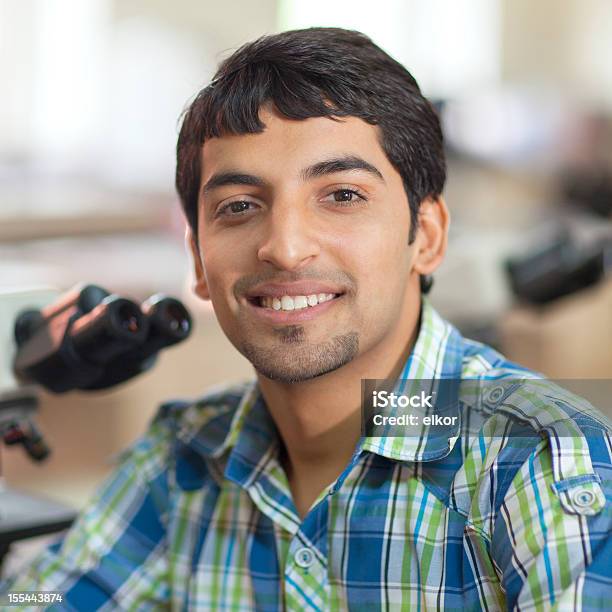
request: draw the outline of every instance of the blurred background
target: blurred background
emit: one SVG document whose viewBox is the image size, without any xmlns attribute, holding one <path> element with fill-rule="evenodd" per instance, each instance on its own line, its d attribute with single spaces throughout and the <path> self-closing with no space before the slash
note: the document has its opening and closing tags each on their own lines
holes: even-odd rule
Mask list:
<svg viewBox="0 0 612 612">
<path fill-rule="evenodd" d="M 45 284 L 64 290 L 83 280 L 140 300 L 157 291 L 177 296 L 190 307 L 196 322 L 192 339 L 162 354 L 156 369 L 114 391 L 93 394 L 42 395 L 38 421 L 54 453 L 42 466 L 30 462 L 17 448 L 2 449 L 2 470 L 7 483 L 80 507 L 112 467 L 112 457 L 142 432 L 161 400 L 198 395 L 214 383 L 251 378 L 251 368 L 222 335 L 210 306 L 195 300 L 191 293 L 190 264 L 183 243 L 184 225 L 173 186 L 174 152 L 180 114 L 196 92 L 208 82 L 219 62 L 241 44 L 263 34 L 307 26 L 340 26 L 364 31 L 412 72 L 424 91 L 439 107 L 446 135 L 449 173 L 445 195 L 453 216 L 448 256 L 435 278 L 431 302 L 466 335 L 488 342 L 518 361 L 557 379 L 612 378 L 612 249 L 612 2 L 605 0 L 385 0 L 376 1 L 213 0 L 0 0 L 0 288 Z"/>
</svg>

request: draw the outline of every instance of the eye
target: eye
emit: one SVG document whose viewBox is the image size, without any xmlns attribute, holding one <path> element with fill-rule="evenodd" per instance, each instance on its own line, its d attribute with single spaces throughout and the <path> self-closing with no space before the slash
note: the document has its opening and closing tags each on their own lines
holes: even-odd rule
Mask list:
<svg viewBox="0 0 612 612">
<path fill-rule="evenodd" d="M 247 200 L 238 200 L 227 203 L 220 207 L 216 214 L 217 217 L 222 216 L 236 217 L 244 214 L 249 211 L 249 207 L 253 207 L 255 203 Z"/>
<path fill-rule="evenodd" d="M 355 189 L 351 188 L 341 188 L 332 192 L 329 197 L 333 198 L 333 202 L 342 206 L 354 206 L 366 201 L 365 196 Z"/>
</svg>

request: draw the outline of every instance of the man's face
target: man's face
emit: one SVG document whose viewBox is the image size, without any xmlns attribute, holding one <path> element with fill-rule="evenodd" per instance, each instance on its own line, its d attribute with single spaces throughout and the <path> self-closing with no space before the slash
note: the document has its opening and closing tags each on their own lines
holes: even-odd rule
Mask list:
<svg viewBox="0 0 612 612">
<path fill-rule="evenodd" d="M 413 269 L 414 247 L 408 245 L 410 218 L 408 203 L 400 175 L 388 161 L 379 143 L 377 129 L 357 118 L 289 120 L 271 110 L 262 110 L 260 115 L 267 128 L 260 134 L 232 135 L 209 140 L 203 145 L 198 237 L 202 267 L 199 271 L 200 295 L 211 300 L 221 326 L 233 345 L 266 377 L 289 383 L 304 381 L 332 371 L 367 354 L 390 338 L 401 326 L 402 318 L 415 315 L 405 311 L 406 296 L 418 290 L 418 275 Z"/>
</svg>

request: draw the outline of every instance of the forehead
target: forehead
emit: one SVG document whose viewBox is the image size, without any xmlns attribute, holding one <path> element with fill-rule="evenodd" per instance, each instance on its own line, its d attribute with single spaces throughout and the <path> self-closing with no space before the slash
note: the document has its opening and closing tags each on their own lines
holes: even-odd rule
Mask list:
<svg viewBox="0 0 612 612">
<path fill-rule="evenodd" d="M 345 117 L 335 120 L 328 117 L 318 117 L 301 120 L 288 119 L 274 111 L 265 109 L 260 112 L 260 117 L 265 126 L 264 131 L 258 134 L 226 135 L 205 141 L 202 151 L 202 183 L 214 173 L 222 170 L 247 168 L 262 171 L 273 168 L 286 174 L 300 171 L 303 167 L 334 155 L 355 155 L 368 160 L 384 173 L 394 171 L 380 144 L 378 128 L 355 117 Z"/>
</svg>

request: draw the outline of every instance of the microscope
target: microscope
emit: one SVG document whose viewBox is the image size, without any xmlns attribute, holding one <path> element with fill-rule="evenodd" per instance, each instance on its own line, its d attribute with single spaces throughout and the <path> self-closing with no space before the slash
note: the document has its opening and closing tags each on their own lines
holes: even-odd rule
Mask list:
<svg viewBox="0 0 612 612">
<path fill-rule="evenodd" d="M 80 285 L 63 294 L 51 288 L 42 287 L 14 290 L 0 289 L 0 445 L 19 445 L 33 461 L 43 461 L 51 452 L 35 422 L 41 388 L 59 394 L 73 390 L 93 392 L 118 385 L 148 370 L 154 365 L 159 351 L 185 340 L 192 330 L 192 319 L 184 305 L 177 299 L 157 294 L 140 304 L 95 285 Z M 74 510 L 55 502 L 11 489 L 4 485 L 0 470 L 0 564 L 14 541 L 64 530 L 75 518 Z"/>
</svg>

